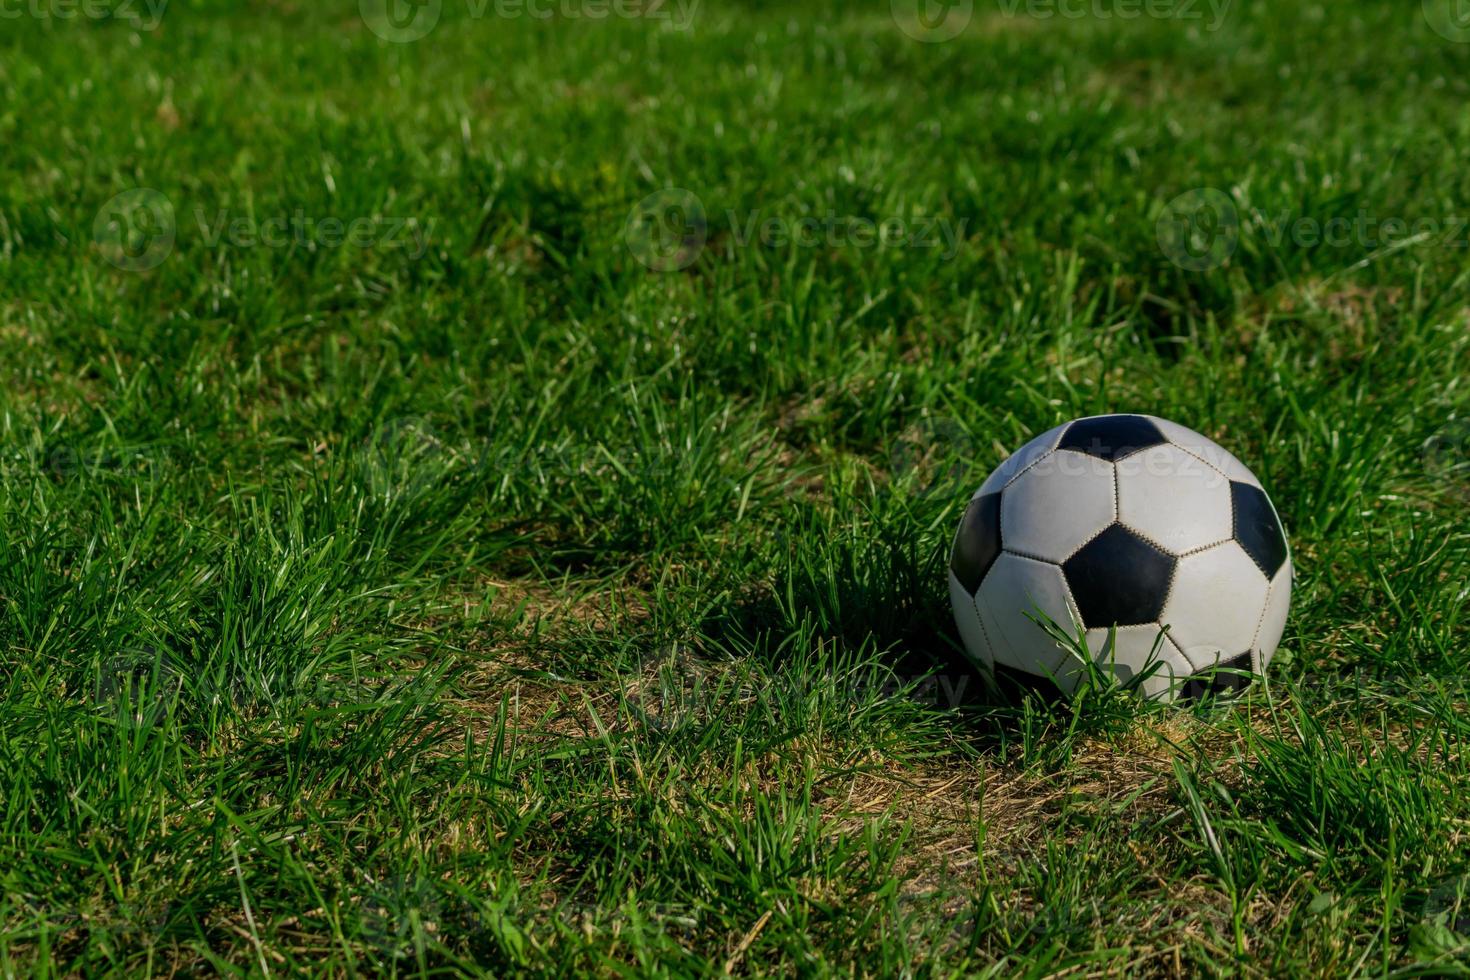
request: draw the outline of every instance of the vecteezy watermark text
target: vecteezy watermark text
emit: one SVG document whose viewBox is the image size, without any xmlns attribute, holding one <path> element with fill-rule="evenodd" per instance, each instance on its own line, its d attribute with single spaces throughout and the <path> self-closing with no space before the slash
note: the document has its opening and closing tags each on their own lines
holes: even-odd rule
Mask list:
<svg viewBox="0 0 1470 980">
<path fill-rule="evenodd" d="M 413 261 L 427 253 L 436 220 L 431 217 L 423 221 L 411 216 L 369 215 L 349 217 L 309 214 L 303 207 L 269 214 L 234 212 L 227 208 L 194 207 L 182 223 L 171 198 L 152 188 L 135 188 L 112 197 L 98 212 L 93 223 L 93 240 L 102 258 L 123 271 L 141 272 L 156 268 L 168 258 L 182 235 L 195 235 L 208 249 L 269 249 L 313 252 L 346 248 L 400 252 Z"/>
<path fill-rule="evenodd" d="M 890 217 L 877 220 L 859 216 L 842 215 L 830 210 L 821 214 L 792 218 L 781 216 L 764 216 L 759 210 L 742 214 L 732 210 L 725 213 L 735 246 L 743 248 L 753 244 L 773 248 L 892 248 L 943 249 L 942 256 L 946 261 L 956 257 L 969 219 L 951 221 L 940 216 Z"/>
<path fill-rule="evenodd" d="M 150 31 L 156 29 L 161 21 L 169 0 L 0 0 L 0 21 L 29 19 L 40 20 L 70 21 L 78 18 L 97 21 L 116 20 L 129 22 L 139 30 Z"/>
<path fill-rule="evenodd" d="M 365 249 L 403 249 L 411 259 L 420 259 L 427 249 L 427 234 L 433 230 L 434 218 L 421 225 L 415 217 L 367 216 L 345 219 L 334 216 L 314 217 L 297 208 L 289 214 L 281 213 L 262 219 L 254 215 L 232 214 L 227 208 L 208 213 L 202 208 L 196 208 L 193 213 L 202 239 L 211 249 L 226 245 L 237 248 L 302 248 L 310 251 L 346 247 Z"/>
<path fill-rule="evenodd" d="M 1355 213 L 1323 216 L 1297 214 L 1289 208 L 1270 210 L 1245 206 L 1220 189 L 1207 187 L 1190 190 L 1170 200 L 1157 220 L 1156 233 L 1161 250 L 1172 263 L 1189 271 L 1204 271 L 1224 265 L 1247 239 L 1274 250 L 1288 246 L 1304 249 L 1352 248 L 1370 252 L 1389 252 L 1423 245 L 1459 249 L 1470 247 L 1470 215 L 1424 216 L 1381 215 L 1361 207 Z"/>
<path fill-rule="evenodd" d="M 1356 213 L 1323 219 L 1310 216 L 1298 216 L 1285 209 L 1272 214 L 1256 211 L 1252 212 L 1252 224 L 1270 246 L 1278 247 L 1288 242 L 1306 248 L 1322 246 L 1337 248 L 1358 247 L 1368 249 L 1395 248 L 1422 243 L 1434 243 L 1445 247 L 1464 248 L 1470 245 L 1470 216 L 1423 217 L 1414 219 L 1399 217 L 1381 217 L 1360 208 Z"/>
<path fill-rule="evenodd" d="M 993 0 L 995 13 L 1010 19 L 1025 18 L 1040 21 L 1129 21 L 1141 19 L 1168 20 L 1203 24 L 1206 31 L 1216 32 L 1228 17 L 1234 0 Z M 977 5 L 974 0 L 890 0 L 892 18 L 903 32 L 913 39 L 928 43 L 948 41 L 963 34 L 973 19 Z"/>
<path fill-rule="evenodd" d="M 652 22 L 679 30 L 689 29 L 702 0 L 451 0 L 464 3 L 468 19 L 597 21 L 616 20 Z M 438 24 L 445 8 L 445 0 L 359 0 L 359 11 L 364 22 L 374 34 L 391 43 L 409 43 L 426 37 Z"/>
<path fill-rule="evenodd" d="M 1001 12 L 1008 17 L 1022 16 L 1040 20 L 1112 20 L 1127 21 L 1143 19 L 1204 22 L 1205 31 L 1217 31 L 1229 14 L 1233 0 L 996 0 Z"/>
<path fill-rule="evenodd" d="M 969 219 L 935 215 L 892 216 L 877 218 L 833 212 L 795 216 L 729 209 L 713 223 L 697 195 L 680 188 L 668 188 L 649 195 L 634 206 L 624 225 L 624 241 L 639 262 L 659 272 L 685 269 L 696 261 L 717 230 L 728 247 L 783 249 L 935 249 L 946 262 L 956 257 L 965 241 Z"/>
</svg>

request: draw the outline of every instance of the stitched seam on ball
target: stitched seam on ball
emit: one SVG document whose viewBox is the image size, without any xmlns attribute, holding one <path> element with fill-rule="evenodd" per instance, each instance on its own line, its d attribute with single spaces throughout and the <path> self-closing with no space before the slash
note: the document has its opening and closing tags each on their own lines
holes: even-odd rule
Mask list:
<svg viewBox="0 0 1470 980">
<path fill-rule="evenodd" d="M 1034 460 L 1019 471 L 1001 487 L 1000 494 L 1008 489 L 1018 480 L 1032 469 L 1045 460 L 1055 454 L 1056 450 L 1053 448 Z"/>
<path fill-rule="evenodd" d="M 1221 547 L 1235 541 L 1233 530 L 1231 536 L 1180 553 L 1176 556 L 1181 559 L 1193 556 L 1215 548 Z"/>
<path fill-rule="evenodd" d="M 1267 612 L 1270 608 L 1276 591 L 1277 582 L 1273 580 L 1269 585 L 1267 594 L 1263 603 L 1251 644 L 1250 654 L 1252 663 L 1252 673 L 1260 675 L 1259 665 L 1261 658 L 1259 646 L 1260 635 Z"/>
<path fill-rule="evenodd" d="M 992 672 L 998 662 L 997 651 L 989 636 L 988 630 L 985 625 L 984 617 L 979 608 L 980 601 L 978 597 L 978 587 L 975 595 L 971 596 L 971 606 L 975 616 L 975 621 L 979 627 L 988 652 L 990 656 L 990 665 Z M 983 579 L 981 585 L 983 586 Z"/>
<path fill-rule="evenodd" d="M 1114 523 L 1121 523 L 1121 506 L 1120 475 L 1115 461 L 1109 464 L 1112 472 L 1112 488 L 1113 506 L 1112 513 Z"/>
<path fill-rule="evenodd" d="M 1217 474 L 1228 482 L 1230 478 L 1229 474 L 1200 454 L 1193 451 L 1187 447 L 1169 441 L 1169 445 L 1194 458 L 1201 462 Z"/>
<path fill-rule="evenodd" d="M 1135 456 L 1161 446 L 1168 446 L 1173 445 L 1166 440 L 1164 443 L 1157 443 L 1149 446 L 1137 447 L 1124 447 L 1129 450 L 1122 455 L 1113 457 L 1109 462 L 1116 466 L 1117 463 L 1130 459 Z"/>
<path fill-rule="evenodd" d="M 1179 559 L 1171 553 L 1154 542 L 1129 528 L 1118 520 L 1114 521 L 1076 549 L 1063 562 L 1055 564 L 1063 565 L 1093 541 L 1114 527 L 1121 527 L 1131 534 L 1136 534 L 1141 541 L 1161 554 L 1171 562 L 1170 583 L 1160 607 L 1160 615 L 1167 609 L 1172 595 L 1180 564 Z M 1070 594 L 1070 584 L 1063 568 L 1063 580 Z M 1149 625 L 1147 624 L 1131 624 L 1135 625 Z"/>
<path fill-rule="evenodd" d="M 1176 556 L 1165 548 L 1138 532 L 1124 525 L 1118 520 L 1113 523 L 1125 528 L 1129 533 L 1133 534 L 1152 548 L 1171 560 L 1176 560 Z"/>
<path fill-rule="evenodd" d="M 1103 646 L 1099 649 L 1092 649 L 1092 643 L 1088 643 L 1088 655 L 1090 653 L 1094 664 L 1108 663 L 1102 659 L 1109 656 L 1115 665 L 1117 661 L 1117 644 L 1113 644 L 1113 649 L 1108 649 L 1107 639 L 1115 639 L 1130 630 L 1143 629 L 1150 629 L 1157 633 L 1161 631 L 1157 623 L 1130 623 L 1129 626 L 1120 626 L 1096 627 L 1104 631 Z M 1091 633 L 1092 629 L 1085 632 Z"/>
<path fill-rule="evenodd" d="M 1063 600 L 1068 616 L 1072 621 L 1069 625 L 1074 632 L 1081 626 L 1085 636 L 1086 626 L 1075 597 L 1072 592 L 1069 580 L 1064 569 L 1058 565 L 1064 593 Z"/>
<path fill-rule="evenodd" d="M 1159 614 L 1161 618 L 1170 605 L 1182 564 L 1181 560 L 1173 556 L 1169 555 L 1172 565 L 1170 572 L 1169 584 L 1162 603 L 1159 608 Z"/>
<path fill-rule="evenodd" d="M 1220 466 L 1213 463 L 1205 456 L 1184 445 L 1175 441 L 1165 433 L 1166 443 L 1199 460 L 1227 480 L 1231 479 L 1229 472 Z M 1223 446 L 1201 433 L 1193 433 L 1204 439 L 1224 454 L 1227 458 L 1231 455 Z M 1162 418 L 1151 416 L 1145 416 L 1156 423 L 1163 422 L 1181 428 L 1185 428 Z M 1160 433 L 1164 435 L 1164 426 L 1158 426 Z"/>
<path fill-rule="evenodd" d="M 1048 558 L 1013 550 L 1002 548 L 1003 554 L 1008 554 L 1012 556 L 1038 563 L 1045 564 L 1060 569 L 1060 563 Z"/>
<path fill-rule="evenodd" d="M 1080 544 L 1060 562 L 1056 562 L 1053 564 L 1064 565 L 1099 537 L 1115 526 L 1120 526 L 1120 522 L 1115 519 Z"/>
<path fill-rule="evenodd" d="M 1067 623 L 1069 629 L 1075 629 L 1081 620 L 1080 614 L 1075 607 L 1075 601 L 1071 595 L 1070 588 L 1065 572 L 1058 563 L 1042 558 L 1012 551 L 1011 556 L 1050 566 L 1056 570 L 1063 586 L 1064 592 L 1063 601 L 1068 619 L 1077 621 Z M 1028 592 L 1027 598 L 1033 607 L 1039 609 L 1041 604 Z M 1040 630 L 1040 625 L 1032 622 L 1031 625 Z M 978 602 L 978 592 L 976 601 Z"/>
<path fill-rule="evenodd" d="M 1038 439 L 1048 434 L 1052 434 L 1053 438 L 1047 452 L 1054 452 L 1057 448 L 1066 432 L 1071 426 L 1073 422 L 1067 422 L 1047 430 L 1037 437 Z"/>
<path fill-rule="evenodd" d="M 1184 680 L 1196 673 L 1197 669 L 1192 661 L 1185 652 L 1174 639 L 1170 632 L 1165 631 L 1165 641 L 1177 654 L 1183 666 L 1188 672 L 1181 677 L 1176 677 L 1175 680 Z"/>
<path fill-rule="evenodd" d="M 1205 665 L 1198 664 L 1189 654 L 1178 641 L 1173 639 L 1172 634 L 1170 638 L 1187 667 L 1188 666 L 1190 677 L 1211 669 L 1228 659 L 1227 652 L 1223 647 L 1219 648 L 1215 658 Z"/>
<path fill-rule="evenodd" d="M 1115 522 L 1155 549 L 1168 557 L 1176 559 L 1183 555 L 1177 555 L 1161 543 L 1156 541 L 1142 531 L 1118 518 Z"/>
<path fill-rule="evenodd" d="M 1176 586 L 1178 577 L 1185 556 L 1174 557 L 1174 566 L 1171 574 L 1169 587 L 1166 592 L 1162 609 L 1167 610 Z M 1191 555 L 1200 554 L 1211 549 L 1225 546 L 1233 542 L 1233 537 L 1204 548 L 1187 554 Z"/>
<path fill-rule="evenodd" d="M 1288 534 L 1284 524 L 1269 494 L 1262 486 L 1260 489 L 1270 508 L 1280 534 L 1283 545 L 1286 551 L 1286 563 L 1291 560 L 1291 548 Z"/>
<path fill-rule="evenodd" d="M 1040 555 L 1006 547 L 1002 545 L 1002 554 L 1008 554 L 1012 556 L 1050 565 L 1060 568 L 1063 563 Z"/>
<path fill-rule="evenodd" d="M 1058 681 L 1072 660 L 1069 648 L 1053 641 L 1056 653 L 1052 663 L 1047 669 L 1047 673 L 1054 681 Z M 1064 598 L 1065 611 L 1069 620 L 1067 627 L 1070 635 L 1075 633 L 1078 623 L 1071 622 L 1073 611 Z M 1045 612 L 1036 597 L 1028 591 L 1027 597 L 1033 611 Z M 1027 616 L 1027 621 L 1031 627 L 1049 637 L 1044 627 Z M 1065 574 L 1062 574 L 1063 587 L 1067 588 Z M 1062 623 L 1055 624 L 1060 627 Z"/>
<path fill-rule="evenodd" d="M 1120 526 L 1168 558 L 1172 559 L 1176 557 L 1170 550 L 1141 531 L 1124 521 L 1121 515 L 1121 506 L 1120 475 L 1115 464 L 1111 464 L 1113 469 L 1113 520 L 1104 531 L 1114 526 Z M 1098 536 L 1098 534 L 1080 546 L 1068 557 L 1069 559 Z"/>
</svg>

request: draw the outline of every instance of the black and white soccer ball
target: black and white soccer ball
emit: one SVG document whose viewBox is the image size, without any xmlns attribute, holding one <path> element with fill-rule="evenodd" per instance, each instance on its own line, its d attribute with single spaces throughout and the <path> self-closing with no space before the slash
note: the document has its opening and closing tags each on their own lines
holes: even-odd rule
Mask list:
<svg viewBox="0 0 1470 980">
<path fill-rule="evenodd" d="M 975 494 L 961 519 L 950 564 L 949 585 L 958 627 L 969 655 L 980 663 L 1052 678 L 1067 692 L 1085 675 L 1085 665 L 1036 621 L 1044 616 L 1072 636 L 1083 627 L 1094 662 L 1124 682 L 1148 674 L 1136 685 L 1148 696 L 1170 699 L 1237 690 L 1264 671 L 1279 643 L 1289 608 L 1293 572 L 1287 541 L 1277 513 L 1258 479 L 1236 457 L 1208 438 L 1170 421 L 1142 415 L 1111 415 L 1075 420 L 1038 436 L 1000 465 Z"/>
</svg>

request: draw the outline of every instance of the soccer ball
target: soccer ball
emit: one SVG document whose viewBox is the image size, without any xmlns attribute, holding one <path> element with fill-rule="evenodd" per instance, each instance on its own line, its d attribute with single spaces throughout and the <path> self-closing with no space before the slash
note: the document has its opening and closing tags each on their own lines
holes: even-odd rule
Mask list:
<svg viewBox="0 0 1470 980">
<path fill-rule="evenodd" d="M 1040 435 L 1001 464 L 977 491 L 962 516 L 947 577 L 958 628 L 969 655 L 980 663 L 1053 678 L 1064 691 L 1073 691 L 1086 672 L 1083 662 L 1036 621 L 1046 617 L 1072 637 L 1083 628 L 1094 663 L 1151 697 L 1168 699 L 1239 690 L 1264 670 L 1280 642 L 1290 602 L 1292 565 L 1282 524 L 1260 482 L 1240 461 L 1212 440 L 1170 421 L 1142 415 L 1108 415 L 1073 421 Z"/>
</svg>

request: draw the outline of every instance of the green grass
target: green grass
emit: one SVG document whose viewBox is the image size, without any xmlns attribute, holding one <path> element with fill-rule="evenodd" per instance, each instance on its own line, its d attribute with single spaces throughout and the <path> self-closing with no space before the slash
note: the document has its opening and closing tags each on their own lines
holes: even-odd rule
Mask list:
<svg viewBox="0 0 1470 980">
<path fill-rule="evenodd" d="M 0 971 L 7 975 L 1061 975 L 1407 976 L 1470 973 L 1470 386 L 1468 45 L 1445 40 L 1413 3 L 1233 4 L 1222 18 L 1039 17 L 984 3 L 953 41 L 921 44 L 898 27 L 886 4 L 702 3 L 685 29 L 649 18 L 505 17 L 449 0 L 428 38 L 392 44 L 368 30 L 356 4 L 176 0 L 152 23 L 23 11 L 0 30 L 0 763 Z M 988 685 L 960 656 L 943 583 L 948 541 L 968 494 L 1009 451 L 1060 420 L 1105 411 L 1156 412 L 1217 437 L 1260 474 L 1289 527 L 1299 574 L 1294 610 L 1269 682 L 1238 703 L 1171 709 L 1093 685 L 1073 701 Z M 1199 188 L 1226 221 L 1170 224 L 1169 202 Z M 130 190 L 131 238 L 108 203 Z M 1298 219 L 1357 231 L 1323 240 Z M 884 243 L 851 237 L 890 221 Z"/>
</svg>

